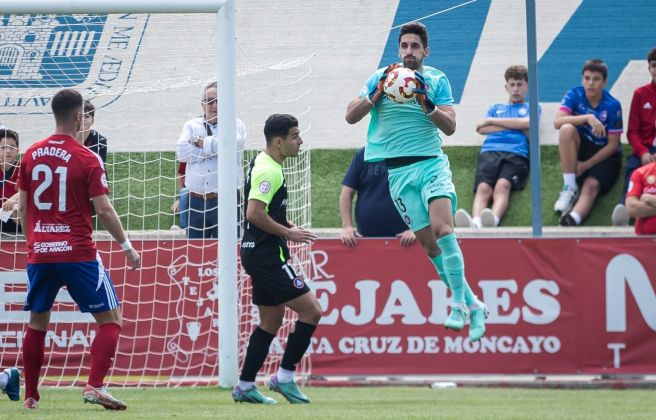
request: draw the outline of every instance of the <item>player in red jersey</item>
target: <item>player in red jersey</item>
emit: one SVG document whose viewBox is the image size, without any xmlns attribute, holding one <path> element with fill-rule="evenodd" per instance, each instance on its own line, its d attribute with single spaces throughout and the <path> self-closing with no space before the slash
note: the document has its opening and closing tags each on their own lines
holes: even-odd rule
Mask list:
<svg viewBox="0 0 656 420">
<path fill-rule="evenodd" d="M 19 211 L 28 246 L 28 292 L 23 310 L 30 311 L 30 319 L 23 343 L 23 356 L 25 383 L 25 408 L 38 408 L 39 399 L 38 382 L 44 355 L 45 336 L 49 324 L 52 305 L 60 288 L 64 286 L 83 312 L 91 313 L 99 326 L 90 350 L 91 360 L 89 380 L 83 391 L 83 401 L 103 405 L 106 409 L 125 410 L 127 406 L 109 394 L 103 384 L 115 354 L 122 323 L 118 299 L 110 279 L 102 264 L 92 238 L 91 200 L 98 218 L 109 233 L 121 244 L 132 269 L 140 268 L 140 256 L 132 247 L 107 196 L 109 189 L 103 164 L 100 158 L 82 145 L 83 98 L 76 90 L 64 89 L 55 94 L 51 102 L 56 124 L 55 133 L 29 147 L 23 157 L 19 178 Z"/>
<path fill-rule="evenodd" d="M 632 217 L 636 218 L 635 229 L 635 234 L 656 234 L 656 162 L 652 162 L 637 169 L 632 174 L 628 188 L 626 199 L 626 206 L 628 214 Z"/>
</svg>

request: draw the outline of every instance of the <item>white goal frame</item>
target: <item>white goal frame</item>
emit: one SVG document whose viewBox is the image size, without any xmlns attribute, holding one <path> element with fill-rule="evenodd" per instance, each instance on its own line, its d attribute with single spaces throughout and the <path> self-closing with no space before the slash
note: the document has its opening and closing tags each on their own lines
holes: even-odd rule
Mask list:
<svg viewBox="0 0 656 420">
<path fill-rule="evenodd" d="M 219 332 L 219 386 L 228 388 L 234 386 L 237 380 L 239 355 L 238 348 L 238 333 L 237 248 L 238 243 L 237 226 L 234 222 L 237 218 L 237 198 L 234 191 L 238 167 L 234 157 L 237 153 L 236 130 L 236 75 L 235 0 L 50 0 L 3 0 L 0 4 L 0 13 L 31 14 L 62 14 L 85 13 L 109 14 L 118 13 L 217 13 L 217 81 L 221 99 L 218 103 L 219 165 L 222 170 L 218 179 L 219 193 L 218 252 L 222 256 L 218 260 L 218 269 L 217 280 L 219 287 Z"/>
</svg>

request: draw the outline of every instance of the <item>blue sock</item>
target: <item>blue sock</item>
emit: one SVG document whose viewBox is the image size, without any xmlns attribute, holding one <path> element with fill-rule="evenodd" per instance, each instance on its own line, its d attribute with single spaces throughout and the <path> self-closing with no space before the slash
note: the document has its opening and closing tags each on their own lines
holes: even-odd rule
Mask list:
<svg viewBox="0 0 656 420">
<path fill-rule="evenodd" d="M 451 289 L 454 303 L 465 303 L 469 306 L 477 300 L 466 280 L 464 274 L 464 259 L 455 235 L 453 233 L 438 239 L 437 244 L 441 250 L 442 260 L 444 271 L 448 280 L 448 284 Z"/>
</svg>

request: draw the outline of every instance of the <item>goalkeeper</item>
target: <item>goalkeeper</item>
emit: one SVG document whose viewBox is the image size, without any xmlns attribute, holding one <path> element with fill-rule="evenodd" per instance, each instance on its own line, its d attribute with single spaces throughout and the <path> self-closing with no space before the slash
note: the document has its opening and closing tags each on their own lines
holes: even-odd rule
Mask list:
<svg viewBox="0 0 656 420">
<path fill-rule="evenodd" d="M 301 277 L 297 275 L 289 263 L 290 255 L 286 240 L 299 243 L 310 243 L 316 239 L 316 235 L 305 229 L 296 226 L 287 219 L 286 208 L 288 200 L 287 188 L 282 169 L 283 161 L 288 157 L 297 156 L 302 142 L 296 117 L 285 114 L 273 114 L 267 120 L 264 127 L 266 147 L 251 163 L 245 186 L 245 209 L 244 234 L 241 245 L 241 263 L 252 280 L 252 303 L 258 307 L 260 322 L 250 337 L 238 385 L 233 388 L 232 396 L 235 401 L 262 404 L 276 404 L 275 400 L 264 396 L 254 385 L 256 377 L 268 354 L 270 346 L 282 323 L 286 306 L 298 314 L 298 320 L 288 337 L 286 347 L 279 370 L 267 384 L 270 389 L 281 394 L 292 404 L 310 402 L 294 382 L 294 371 L 310 344 L 311 338 L 321 317 L 321 309 L 314 295 Z"/>
<path fill-rule="evenodd" d="M 438 129 L 447 135 L 454 134 L 456 127 L 456 119 L 450 85 L 445 75 L 439 70 L 422 64 L 429 53 L 427 28 L 422 24 L 415 21 L 401 26 L 399 38 L 399 55 L 403 61 L 403 66 L 414 70 L 419 87 L 415 89 L 416 99 L 406 104 L 397 104 L 384 95 L 383 84 L 388 72 L 400 65 L 395 63 L 385 68 L 378 69 L 366 82 L 359 95 L 349 103 L 345 118 L 348 123 L 355 124 L 370 113 L 370 121 L 367 136 L 365 160 L 371 162 L 385 160 L 388 167 L 390 193 L 397 209 L 406 223 L 414 232 L 442 280 L 451 290 L 453 301 L 452 308 L 444 326 L 457 332 L 464 328 L 466 317 L 470 316 L 469 338 L 473 341 L 479 340 L 484 334 L 487 308 L 473 293 L 465 278 L 464 259 L 454 232 L 453 217 L 457 203 L 449 162 L 441 147 L 442 142 Z"/>
</svg>

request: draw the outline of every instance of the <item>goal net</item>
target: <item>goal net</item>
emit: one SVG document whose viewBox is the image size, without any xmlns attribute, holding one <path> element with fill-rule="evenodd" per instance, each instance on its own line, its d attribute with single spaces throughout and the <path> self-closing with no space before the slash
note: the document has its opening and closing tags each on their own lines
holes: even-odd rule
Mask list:
<svg viewBox="0 0 656 420">
<path fill-rule="evenodd" d="M 0 15 L 0 124 L 20 133 L 20 152 L 51 133 L 55 123 L 48 102 L 61 88 L 75 88 L 96 107 L 92 129 L 107 138 L 106 168 L 111 191 L 110 198 L 134 246 L 142 253 L 143 269 L 129 272 L 122 252 L 100 225 L 95 231 L 99 253 L 121 299 L 124 324 L 114 365 L 107 379 L 113 385 L 170 386 L 218 383 L 218 306 L 217 249 L 216 239 L 188 239 L 179 219 L 187 213 L 171 210 L 181 187 L 175 148 L 184 122 L 202 116 L 201 100 L 204 87 L 216 79 L 216 14 L 18 15 Z M 298 117 L 305 144 L 300 155 L 284 163 L 289 196 L 288 217 L 300 226 L 310 227 L 310 65 L 307 61 L 270 55 L 263 40 L 241 35 L 253 29 L 253 19 L 265 20 L 266 10 L 237 11 L 237 117 L 243 121 L 247 132 L 246 147 L 239 161 L 243 170 L 264 146 L 263 123 L 271 113 L 288 113 Z M 47 336 L 42 383 L 58 385 L 72 385 L 85 382 L 88 376 L 89 348 L 97 329 L 91 316 L 80 313 L 64 288 L 56 299 Z M 0 241 L 0 367 L 21 366 L 21 345 L 29 314 L 21 310 L 26 293 L 26 248 L 23 236 L 4 223 Z M 239 266 L 237 279 L 220 279 L 239 282 L 239 347 L 241 364 L 250 333 L 258 323 L 257 310 L 250 304 L 251 288 L 247 274 Z M 272 374 L 278 366 L 293 319 L 289 312 L 260 375 Z M 301 273 L 307 273 L 309 246 L 292 246 L 294 268 Z M 306 355 L 299 367 L 301 378 L 309 376 L 310 362 Z M 14 162 L 2 163 L 5 176 Z"/>
</svg>

